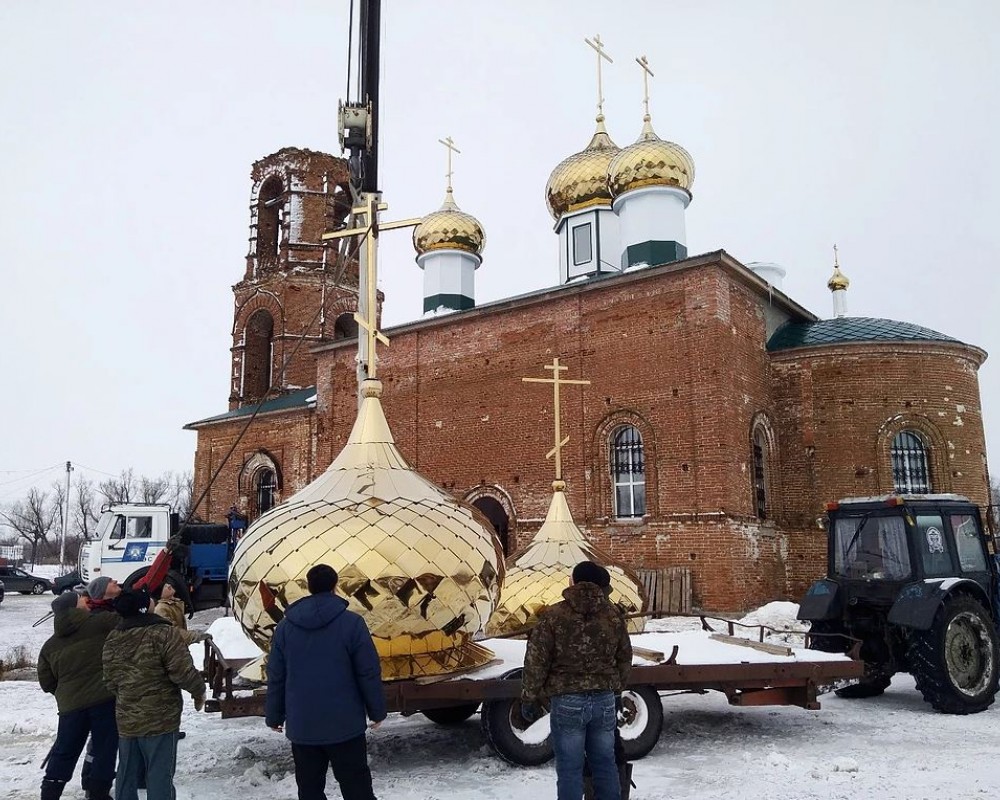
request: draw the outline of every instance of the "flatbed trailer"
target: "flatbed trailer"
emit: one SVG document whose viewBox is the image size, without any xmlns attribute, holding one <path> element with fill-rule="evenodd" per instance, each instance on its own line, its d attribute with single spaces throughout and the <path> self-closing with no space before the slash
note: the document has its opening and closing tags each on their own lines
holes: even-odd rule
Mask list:
<svg viewBox="0 0 1000 800">
<path fill-rule="evenodd" d="M 828 654 L 788 649 L 789 657 L 769 656 L 753 649 L 757 644 L 746 639 L 747 660 L 724 663 L 678 663 L 678 657 L 685 645 L 672 645 L 661 663 L 647 663 L 641 659 L 632 668 L 627 689 L 623 693 L 623 711 L 619 718 L 619 728 L 627 757 L 632 760 L 645 756 L 655 746 L 663 726 L 662 692 L 722 692 L 733 706 L 789 705 L 818 710 L 820 687 L 862 677 L 864 663 L 847 657 L 828 658 Z M 483 732 L 495 752 L 509 762 L 522 765 L 538 765 L 553 757 L 548 738 L 548 716 L 530 725 L 520 716 L 521 665 L 524 643 L 488 639 L 483 644 L 496 650 L 502 644 L 507 654 L 473 673 L 387 681 L 384 688 L 388 711 L 409 715 L 420 712 L 438 724 L 459 724 L 480 710 Z M 234 677 L 252 658 L 227 659 L 211 639 L 205 643 L 205 670 L 211 696 L 205 709 L 222 713 L 223 718 L 264 715 L 264 689 L 240 688 Z M 637 638 L 648 640 L 649 634 Z"/>
</svg>

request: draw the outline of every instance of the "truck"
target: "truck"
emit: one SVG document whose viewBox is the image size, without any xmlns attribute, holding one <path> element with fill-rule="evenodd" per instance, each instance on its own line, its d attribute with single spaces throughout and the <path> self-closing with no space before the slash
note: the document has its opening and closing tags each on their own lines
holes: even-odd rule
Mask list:
<svg viewBox="0 0 1000 800">
<path fill-rule="evenodd" d="M 154 559 L 172 539 L 174 544 L 171 572 L 175 584 L 184 588 L 180 593 L 190 612 L 221 606 L 227 603 L 227 575 L 233 549 L 233 541 L 229 527 L 224 524 L 181 522 L 179 515 L 166 504 L 113 504 L 104 507 L 96 527 L 94 538 L 81 546 L 78 567 L 82 582 L 86 583 L 97 577 L 106 576 L 128 587 L 146 573 Z"/>
<path fill-rule="evenodd" d="M 981 509 L 967 498 L 959 495 L 893 495 L 844 499 L 826 505 L 827 577 L 814 582 L 801 602 L 797 618 L 811 623 L 810 648 L 829 652 L 850 653 L 864 661 L 864 675 L 859 682 L 836 691 L 843 698 L 866 698 L 882 695 L 896 673 L 911 673 L 924 700 L 940 712 L 959 715 L 981 712 L 993 704 L 1000 678 L 998 643 L 1000 604 L 996 542 L 984 529 Z"/>
</svg>

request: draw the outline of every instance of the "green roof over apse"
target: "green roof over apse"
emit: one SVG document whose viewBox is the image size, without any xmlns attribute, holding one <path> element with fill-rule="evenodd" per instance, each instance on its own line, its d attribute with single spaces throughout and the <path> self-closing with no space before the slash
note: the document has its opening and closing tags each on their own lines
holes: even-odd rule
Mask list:
<svg viewBox="0 0 1000 800">
<path fill-rule="evenodd" d="M 267 400 L 259 408 L 258 415 L 299 408 L 305 408 L 315 404 L 316 387 L 311 386 L 284 394 Z M 183 429 L 195 429 L 204 425 L 222 422 L 249 416 L 253 414 L 256 408 L 256 402 L 221 414 L 186 424 Z"/>
<path fill-rule="evenodd" d="M 768 342 L 767 350 L 771 352 L 795 348 L 855 342 L 890 341 L 932 341 L 962 343 L 955 339 L 930 329 L 909 323 L 878 318 L 856 317 L 840 317 L 831 319 L 808 322 L 790 322 L 775 331 Z"/>
</svg>

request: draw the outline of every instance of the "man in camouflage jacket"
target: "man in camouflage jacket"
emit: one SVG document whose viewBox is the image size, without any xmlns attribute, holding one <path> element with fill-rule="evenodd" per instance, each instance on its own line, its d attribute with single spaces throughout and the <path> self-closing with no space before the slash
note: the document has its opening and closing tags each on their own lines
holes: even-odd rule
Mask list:
<svg viewBox="0 0 1000 800">
<path fill-rule="evenodd" d="M 580 800 L 583 795 L 583 771 L 585 757 L 590 766 L 597 800 L 620 800 L 621 792 L 615 757 L 616 697 L 625 688 L 632 661 L 632 649 L 623 614 L 609 602 L 610 575 L 602 566 L 586 560 L 574 568 L 570 585 L 563 593 L 564 600 L 547 609 L 532 632 L 528 643 L 522 679 L 522 715 L 529 723 L 541 716 L 540 705 L 547 698 L 550 702 L 551 739 L 556 761 L 558 800 Z"/>
<path fill-rule="evenodd" d="M 117 698 L 116 714 L 119 736 L 119 763 L 116 781 L 116 800 L 137 800 L 138 779 L 145 770 L 148 800 L 174 800 L 173 776 L 176 764 L 176 752 L 182 707 L 182 689 L 193 695 L 196 709 L 203 708 L 206 688 L 200 673 L 195 668 L 186 644 L 179 631 L 166 620 L 152 613 L 149 593 L 143 590 L 123 592 L 114 604 L 123 621 L 108 637 L 103 652 L 104 681 Z"/>
</svg>

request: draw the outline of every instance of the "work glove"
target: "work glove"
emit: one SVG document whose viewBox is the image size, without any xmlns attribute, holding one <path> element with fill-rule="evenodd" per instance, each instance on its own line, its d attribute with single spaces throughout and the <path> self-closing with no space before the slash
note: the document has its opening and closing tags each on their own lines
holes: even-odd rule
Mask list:
<svg viewBox="0 0 1000 800">
<path fill-rule="evenodd" d="M 625 706 L 621 695 L 616 695 L 615 699 L 616 717 L 619 723 L 623 722 L 625 717 Z"/>
<path fill-rule="evenodd" d="M 196 711 L 201 711 L 204 709 L 206 697 L 204 693 L 193 697 L 194 706 Z"/>
<path fill-rule="evenodd" d="M 542 708 L 538 703 L 532 702 L 522 702 L 520 708 L 520 714 L 523 720 L 530 725 L 537 721 L 543 714 Z"/>
</svg>

